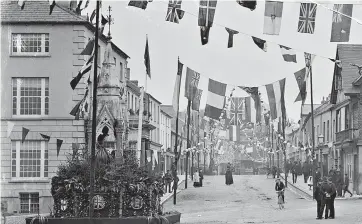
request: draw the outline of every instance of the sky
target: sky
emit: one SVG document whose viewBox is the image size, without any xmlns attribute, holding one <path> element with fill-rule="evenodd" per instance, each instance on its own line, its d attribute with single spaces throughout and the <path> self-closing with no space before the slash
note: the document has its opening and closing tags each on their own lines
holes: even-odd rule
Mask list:
<svg viewBox="0 0 362 224">
<path fill-rule="evenodd" d="M 299 17 L 300 1 L 284 1 L 280 35 L 263 35 L 265 1 L 258 1 L 256 9 L 252 11 L 237 4 L 235 0 L 223 1 L 218 1 L 213 25 L 210 31 L 208 45 L 201 45 L 200 30 L 198 23 L 198 17 L 199 1 L 183 0 L 181 8 L 186 12 L 179 24 L 165 21 L 168 4 L 168 0 L 155 0 L 149 3 L 146 10 L 128 6 L 128 1 L 103 1 L 102 14 L 107 15 L 108 6 L 112 7 L 112 16 L 115 22 L 111 27 L 112 41 L 130 56 L 128 66 L 131 70 L 131 80 L 138 80 L 141 86 L 145 85 L 145 74 L 144 55 L 146 39 L 148 35 L 151 66 L 151 79 L 147 79 L 147 91 L 166 106 L 172 104 L 172 100 L 177 70 L 177 62 L 178 56 L 184 65 L 183 79 L 181 89 L 180 110 L 185 110 L 187 106 L 187 100 L 184 96 L 184 81 L 186 74 L 186 66 L 202 74 L 198 85 L 203 91 L 201 102 L 201 108 L 206 107 L 208 80 L 210 78 L 228 84 L 226 95 L 236 86 L 264 86 L 286 77 L 286 83 L 285 96 L 287 116 L 295 121 L 299 121 L 301 102 L 294 103 L 299 91 L 294 73 L 305 67 L 304 52 L 308 52 L 316 55 L 313 64 L 313 90 L 314 104 L 320 103 L 323 97 L 327 97 L 331 91 L 334 64 L 326 58 L 335 58 L 337 43 L 330 43 L 332 20 L 332 12 L 321 6 L 317 7 L 315 34 L 304 34 L 296 32 Z M 352 16 L 362 22 L 362 1 L 335 0 L 337 1 L 323 1 L 326 7 L 333 8 L 333 3 L 348 4 L 354 4 Z M 352 20 L 349 44 L 362 44 L 362 25 Z M 290 47 L 297 51 L 297 63 L 288 63 L 283 60 L 278 43 Z M 227 48 L 228 34 L 225 27 L 240 31 L 234 38 L 234 48 Z M 254 44 L 251 35 L 268 41 L 267 52 L 263 51 Z M 236 87 L 233 96 L 248 96 L 245 92 Z M 89 14 L 95 7 L 95 1 L 92 1 L 87 10 Z M 262 99 L 267 100 L 266 92 L 261 88 Z M 311 102 L 308 88 L 307 104 Z M 108 34 L 108 26 L 103 33 Z"/>
</svg>

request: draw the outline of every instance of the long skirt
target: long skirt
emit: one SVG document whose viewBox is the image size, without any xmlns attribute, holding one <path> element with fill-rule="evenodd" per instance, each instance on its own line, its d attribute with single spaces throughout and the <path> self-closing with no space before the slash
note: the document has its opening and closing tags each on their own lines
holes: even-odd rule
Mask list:
<svg viewBox="0 0 362 224">
<path fill-rule="evenodd" d="M 225 177 L 225 181 L 226 185 L 230 185 L 233 184 L 233 177 L 231 172 L 226 172 Z"/>
</svg>

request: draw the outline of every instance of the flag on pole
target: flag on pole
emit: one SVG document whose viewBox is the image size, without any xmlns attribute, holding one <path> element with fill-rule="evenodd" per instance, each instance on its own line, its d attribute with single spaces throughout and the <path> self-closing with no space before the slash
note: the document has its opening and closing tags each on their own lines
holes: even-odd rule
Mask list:
<svg viewBox="0 0 362 224">
<path fill-rule="evenodd" d="M 245 119 L 248 123 L 249 122 L 256 124 L 257 122 L 256 115 L 257 117 L 257 112 L 256 112 L 254 100 L 253 101 L 252 97 L 245 97 Z"/>
<path fill-rule="evenodd" d="M 106 19 L 107 18 L 102 15 L 101 16 L 101 23 L 99 29 L 99 35 L 102 35 L 105 27 L 108 22 L 110 22 Z"/>
<path fill-rule="evenodd" d="M 300 8 L 300 12 L 298 26 L 298 32 L 302 33 L 306 33 L 313 34 L 315 29 L 316 14 L 317 8 L 317 4 L 311 3 L 301 3 Z"/>
<path fill-rule="evenodd" d="M 306 68 L 306 76 L 308 79 L 310 71 L 312 68 L 312 64 L 314 60 L 315 57 L 316 56 L 309 53 L 305 52 L 304 54 L 305 58 Z"/>
<path fill-rule="evenodd" d="M 257 1 L 255 0 L 236 0 L 237 3 L 242 6 L 248 8 L 252 11 L 256 9 Z"/>
<path fill-rule="evenodd" d="M 197 89 L 196 92 L 194 99 L 192 101 L 192 110 L 199 111 L 201 98 L 202 94 L 203 91 L 201 89 Z"/>
<path fill-rule="evenodd" d="M 233 46 L 233 37 L 234 35 L 239 33 L 239 32 L 226 27 L 225 28 L 228 33 L 228 48 L 234 47 Z"/>
<path fill-rule="evenodd" d="M 264 22 L 264 34 L 275 35 L 279 35 L 281 27 L 282 16 L 283 10 L 283 2 L 270 1 L 266 1 L 265 5 Z"/>
<path fill-rule="evenodd" d="M 282 45 L 279 45 L 280 47 L 283 58 L 286 62 L 292 62 L 297 63 L 296 56 L 296 52 L 292 49 Z"/>
<path fill-rule="evenodd" d="M 349 40 L 351 25 L 351 19 L 353 10 L 353 4 L 335 4 L 333 10 L 334 10 L 333 15 L 331 34 L 331 42 L 348 42 Z M 343 16 L 346 15 L 350 17 Z"/>
<path fill-rule="evenodd" d="M 30 130 L 26 128 L 22 127 L 22 144 L 24 142 L 26 137 Z"/>
<path fill-rule="evenodd" d="M 50 136 L 43 134 L 40 133 L 41 137 L 47 141 L 51 140 L 50 139 Z"/>
<path fill-rule="evenodd" d="M 266 41 L 253 36 L 252 37 L 252 38 L 255 44 L 261 49 L 265 52 L 267 51 L 267 45 Z"/>
<path fill-rule="evenodd" d="M 306 73 L 306 68 L 304 68 L 294 73 L 300 91 L 295 101 L 295 102 L 302 101 L 303 105 L 304 104 L 306 97 L 306 80 L 307 82 Z"/>
<path fill-rule="evenodd" d="M 271 84 L 266 85 L 266 88 L 269 101 L 271 119 L 274 120 L 285 115 L 285 104 L 284 100 L 285 84 L 285 78 L 283 79 L 278 81 Z"/>
<path fill-rule="evenodd" d="M 92 54 L 94 49 L 95 41 L 94 37 L 93 36 L 90 40 L 89 38 L 88 44 L 87 42 L 86 46 L 80 54 L 81 55 L 90 55 Z"/>
<path fill-rule="evenodd" d="M 216 0 L 200 0 L 199 12 L 198 21 L 198 25 L 200 26 L 200 30 L 202 46 L 208 43 L 209 32 L 211 27 L 212 27 L 216 8 L 217 2 Z"/>
<path fill-rule="evenodd" d="M 93 54 L 83 66 L 79 72 L 78 73 L 76 77 L 74 77 L 70 83 L 72 89 L 74 90 L 79 82 L 83 76 L 83 75 L 87 73 L 91 70 L 92 66 L 93 59 L 94 55 Z"/>
<path fill-rule="evenodd" d="M 57 139 L 57 144 L 56 142 L 57 148 L 57 158 L 59 155 L 59 151 L 60 153 L 61 146 L 63 142 L 63 140 L 59 139 Z"/>
<path fill-rule="evenodd" d="M 229 139 L 230 141 L 239 142 L 240 140 L 240 126 L 234 125 L 230 125 L 229 128 Z"/>
<path fill-rule="evenodd" d="M 205 116 L 214 119 L 218 121 L 224 107 L 224 101 L 226 90 L 226 84 L 210 79 L 209 78 L 208 88 L 208 92 L 207 101 L 205 109 Z"/>
<path fill-rule="evenodd" d="M 87 104 L 86 100 L 88 95 L 88 89 L 87 89 L 83 98 L 83 99 L 78 102 L 72 110 L 71 109 L 70 115 L 75 116 L 75 120 L 79 120 L 79 118 L 82 111 L 83 113 L 82 109 L 85 107 L 83 106 L 86 102 Z"/>
<path fill-rule="evenodd" d="M 146 44 L 144 56 L 144 63 L 146 67 L 146 72 L 150 79 L 151 77 L 150 61 L 149 51 L 148 40 L 148 36 L 146 39 Z"/>
<path fill-rule="evenodd" d="M 262 112 L 261 107 L 261 101 L 259 93 L 259 91 L 258 87 L 251 87 L 239 86 L 239 88 L 243 89 L 245 91 L 251 96 L 254 101 L 253 103 L 255 110 L 255 119 L 256 123 L 262 122 L 261 121 L 261 116 Z"/>
<path fill-rule="evenodd" d="M 144 10 L 147 8 L 148 0 L 131 0 L 128 5 L 128 6 L 132 6 L 138 8 L 140 8 Z"/>
<path fill-rule="evenodd" d="M 197 72 L 187 67 L 185 83 L 185 96 L 187 99 L 192 101 L 194 98 L 196 94 L 200 77 L 200 74 Z"/>
<path fill-rule="evenodd" d="M 95 8 L 92 12 L 90 17 L 89 20 L 90 23 L 93 23 L 93 19 L 94 19 L 96 15 L 96 11 Z"/>
<path fill-rule="evenodd" d="M 178 67 L 176 79 L 175 84 L 173 96 L 173 108 L 175 112 L 176 113 L 177 113 L 179 106 L 180 91 L 181 85 L 181 81 L 183 68 L 183 64 L 178 60 Z"/>
<path fill-rule="evenodd" d="M 49 0 L 50 10 L 49 15 L 51 15 L 56 4 L 55 0 Z"/>
<path fill-rule="evenodd" d="M 7 138 L 9 138 L 15 125 L 14 122 L 8 121 L 7 122 Z"/>
<path fill-rule="evenodd" d="M 181 9 L 181 4 L 182 0 L 169 0 L 168 7 L 167 11 L 166 18 L 165 20 L 170 22 L 177 23 L 178 25 L 179 21 L 183 18 L 185 12 L 182 10 Z"/>
</svg>

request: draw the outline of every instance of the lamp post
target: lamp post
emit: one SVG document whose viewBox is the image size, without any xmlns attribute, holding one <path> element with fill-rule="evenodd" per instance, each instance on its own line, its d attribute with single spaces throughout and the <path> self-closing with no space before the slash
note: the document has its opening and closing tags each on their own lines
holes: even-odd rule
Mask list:
<svg viewBox="0 0 362 224">
<path fill-rule="evenodd" d="M 323 178 L 324 173 L 323 175 L 323 169 L 322 156 L 322 152 L 324 140 L 324 136 L 322 134 L 318 136 L 319 152 L 320 150 L 319 157 L 319 165 L 321 169 L 321 175 Z"/>
</svg>

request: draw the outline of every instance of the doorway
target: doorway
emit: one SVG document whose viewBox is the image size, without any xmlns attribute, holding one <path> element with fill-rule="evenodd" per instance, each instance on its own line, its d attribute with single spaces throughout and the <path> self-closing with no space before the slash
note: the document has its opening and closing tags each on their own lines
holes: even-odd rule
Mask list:
<svg viewBox="0 0 362 224">
<path fill-rule="evenodd" d="M 358 177 L 359 174 L 358 169 L 358 155 L 354 155 L 354 168 L 353 175 L 354 173 L 353 182 L 353 191 L 354 191 L 358 192 L 356 193 L 359 194 L 358 189 L 359 178 Z"/>
</svg>

